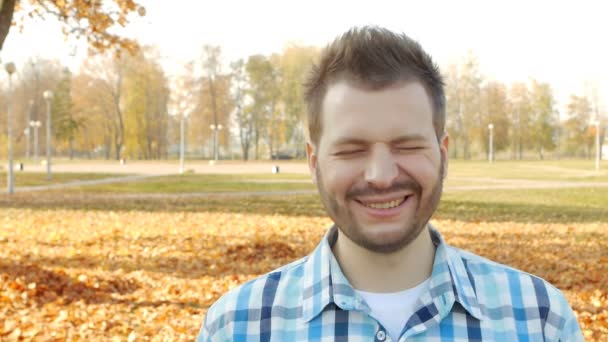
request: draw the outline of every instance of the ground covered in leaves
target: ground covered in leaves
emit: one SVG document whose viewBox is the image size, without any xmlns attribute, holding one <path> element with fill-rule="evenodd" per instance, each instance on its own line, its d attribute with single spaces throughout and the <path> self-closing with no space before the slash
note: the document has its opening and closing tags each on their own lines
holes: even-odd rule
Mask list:
<svg viewBox="0 0 608 342">
<path fill-rule="evenodd" d="M 315 247 L 331 222 L 321 215 L 295 215 L 278 210 L 281 214 L 212 210 L 179 210 L 179 206 L 147 208 L 150 204 L 139 206 L 135 209 L 97 206 L 85 209 L 75 206 L 9 205 L 0 207 L 0 340 L 30 340 L 53 341 L 76 340 L 178 341 L 194 339 L 209 305 L 227 290 L 247 280 L 307 254 Z M 531 223 L 500 220 L 455 220 L 439 216 L 435 224 L 451 244 L 541 276 L 563 290 L 575 310 L 588 341 L 608 341 L 608 223 L 604 221 L 576 223 Z M 277 206 L 298 202 L 297 198 L 275 199 Z M 239 202 L 238 197 L 221 200 Z"/>
</svg>

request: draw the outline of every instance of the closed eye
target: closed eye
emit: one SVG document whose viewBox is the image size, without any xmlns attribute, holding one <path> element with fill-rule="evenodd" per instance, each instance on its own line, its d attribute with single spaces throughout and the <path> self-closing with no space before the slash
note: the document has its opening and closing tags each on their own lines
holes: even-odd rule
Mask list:
<svg viewBox="0 0 608 342">
<path fill-rule="evenodd" d="M 361 153 L 365 152 L 364 151 L 363 149 L 357 149 L 353 150 L 345 150 L 334 153 L 334 156 L 348 156 L 355 155 Z"/>
<path fill-rule="evenodd" d="M 421 150 L 425 148 L 424 146 L 409 146 L 405 147 L 398 147 L 395 149 L 402 151 L 408 151 Z"/>
</svg>

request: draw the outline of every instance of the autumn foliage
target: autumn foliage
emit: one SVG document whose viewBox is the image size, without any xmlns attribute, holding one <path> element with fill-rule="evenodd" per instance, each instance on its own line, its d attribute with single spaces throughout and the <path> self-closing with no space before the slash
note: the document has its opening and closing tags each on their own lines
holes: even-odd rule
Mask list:
<svg viewBox="0 0 608 342">
<path fill-rule="evenodd" d="M 27 19 L 44 19 L 52 17 L 61 23 L 64 37 L 73 36 L 77 38 L 85 38 L 89 45 L 93 50 L 101 52 L 110 48 L 121 48 L 132 53 L 138 50 L 138 45 L 136 41 L 121 36 L 111 31 L 117 27 L 124 27 L 128 24 L 130 15 L 135 12 L 140 16 L 144 16 L 146 12 L 144 7 L 132 0 L 93 1 L 81 0 L 33 0 L 25 1 L 6 0 L 4 6 L 0 5 L 0 51 L 13 21 L 22 31 Z M 17 18 L 12 18 L 15 12 Z"/>
<path fill-rule="evenodd" d="M 0 215 L 0 340 L 14 341 L 24 340 L 61 341 L 68 340 L 187 341 L 194 340 L 209 305 L 228 289 L 309 253 L 323 236 L 330 223 L 326 217 L 283 214 L 257 214 L 215 209 L 201 212 L 179 210 L 179 203 L 170 208 L 157 204 L 153 210 L 122 210 L 118 207 L 94 208 L 50 207 L 32 204 L 32 196 L 21 195 L 11 203 L 24 202 L 21 206 L 1 202 Z M 575 310 L 588 341 L 608 341 L 608 223 L 571 223 L 470 222 L 438 219 L 435 224 L 449 242 L 495 260 L 541 276 L 563 290 Z M 285 202 L 297 201 L 297 198 L 285 198 Z M 45 196 L 35 195 L 38 202 Z"/>
</svg>

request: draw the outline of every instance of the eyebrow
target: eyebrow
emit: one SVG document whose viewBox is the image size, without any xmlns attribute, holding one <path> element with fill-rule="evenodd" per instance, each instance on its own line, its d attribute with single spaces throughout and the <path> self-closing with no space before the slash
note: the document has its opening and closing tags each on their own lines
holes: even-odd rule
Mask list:
<svg viewBox="0 0 608 342">
<path fill-rule="evenodd" d="M 410 134 L 399 136 L 391 140 L 389 144 L 396 144 L 408 142 L 413 141 L 425 141 L 427 140 L 425 136 L 420 134 L 414 133 L 416 134 Z M 347 145 L 365 145 L 370 143 L 364 139 L 353 137 L 343 137 L 336 140 L 333 144 L 334 146 Z"/>
</svg>

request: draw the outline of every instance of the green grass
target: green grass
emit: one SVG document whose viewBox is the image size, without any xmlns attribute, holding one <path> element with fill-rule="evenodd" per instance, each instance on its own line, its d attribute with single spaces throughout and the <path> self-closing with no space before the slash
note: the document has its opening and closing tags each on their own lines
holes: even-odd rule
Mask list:
<svg viewBox="0 0 608 342">
<path fill-rule="evenodd" d="M 11 197 L 0 197 L 0 206 L 40 208 L 66 208 L 100 210 L 199 211 L 320 216 L 326 215 L 317 195 L 293 195 L 289 196 L 277 194 L 260 196 L 210 195 L 191 197 L 168 196 L 152 198 L 148 197 L 120 198 L 122 194 L 135 193 L 143 194 L 158 193 L 168 193 L 178 195 L 184 193 L 265 192 L 311 190 L 316 189 L 307 174 L 248 174 L 228 175 L 190 174 L 155 177 L 130 182 L 73 187 L 53 191 L 26 193 Z M 496 189 L 468 191 L 449 190 L 444 195 L 435 218 L 481 221 L 555 222 L 608 222 L 608 187 L 582 187 L 558 189 L 533 189 L 517 188 L 512 190 Z M 599 172 L 594 171 L 590 161 L 506 162 L 489 163 L 456 161 L 450 163 L 450 174 L 446 182 L 446 187 L 464 185 L 490 185 L 494 182 L 504 182 L 511 179 L 546 180 L 572 182 L 608 182 L 608 164 Z M 53 175 L 52 184 L 80 180 L 87 180 L 120 176 L 105 174 L 57 174 Z M 16 173 L 16 186 L 48 184 L 45 174 Z M 110 195 L 102 198 L 94 194 Z"/>
<path fill-rule="evenodd" d="M 453 160 L 449 162 L 449 174 L 448 178 L 456 179 L 461 178 L 486 178 L 509 179 L 544 180 L 581 181 L 608 181 L 608 162 L 602 160 L 601 169 L 598 171 L 594 170 L 595 164 L 593 160 L 562 160 L 540 161 L 497 161 L 491 164 L 484 161 L 471 161 Z"/>
<path fill-rule="evenodd" d="M 208 192 L 257 192 L 280 191 L 313 190 L 314 186 L 308 176 L 293 174 L 279 174 L 275 175 L 261 174 L 233 175 L 201 174 L 182 174 L 184 175 L 164 176 L 154 177 L 131 182 L 106 184 L 92 185 L 65 189 L 70 192 L 105 193 L 185 193 Z"/>
<path fill-rule="evenodd" d="M 486 221 L 490 220 L 503 221 L 532 222 L 608 222 L 608 187 L 599 188 L 538 189 L 491 190 L 477 191 L 463 191 L 444 193 L 437 215 L 438 218 L 445 218 L 459 220 Z"/>
<path fill-rule="evenodd" d="M 608 222 L 608 188 L 573 188 L 567 189 L 464 191 L 444 194 L 438 210 L 433 218 L 471 221 L 524 222 L 547 223 L 569 223 L 575 226 L 577 222 Z M 296 216 L 327 216 L 317 195 L 264 195 L 244 196 L 219 194 L 193 197 L 166 196 L 158 197 L 137 197 L 89 196 L 74 192 L 53 191 L 49 192 L 16 194 L 12 197 L 0 195 L 0 207 L 29 208 L 33 210 L 63 209 L 117 211 L 129 211 L 133 210 L 171 212 L 220 212 L 237 214 L 291 215 Z"/>
<path fill-rule="evenodd" d="M 75 181 L 83 181 L 118 177 L 126 175 L 123 175 L 96 173 L 52 173 L 52 179 L 47 181 L 47 173 L 18 172 L 14 172 L 15 180 L 15 187 L 28 186 L 34 186 L 58 184 L 67 183 Z M 0 183 L 2 186 L 6 186 L 7 176 L 7 172 L 0 172 Z"/>
</svg>

